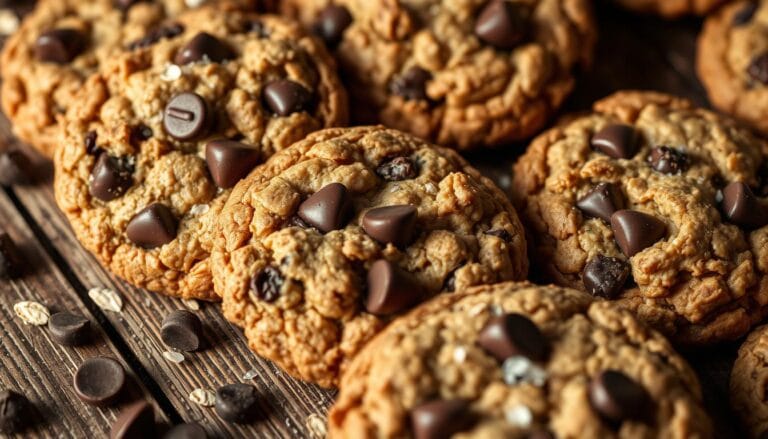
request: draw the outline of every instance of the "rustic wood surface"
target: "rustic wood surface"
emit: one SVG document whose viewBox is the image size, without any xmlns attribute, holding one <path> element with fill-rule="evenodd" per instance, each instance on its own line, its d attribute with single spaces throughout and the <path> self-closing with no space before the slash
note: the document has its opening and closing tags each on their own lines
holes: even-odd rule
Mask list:
<svg viewBox="0 0 768 439">
<path fill-rule="evenodd" d="M 118 410 L 92 408 L 77 400 L 71 386 L 72 375 L 83 359 L 102 354 L 122 361 L 133 383 L 123 403 L 142 398 L 153 402 L 158 420 L 167 424 L 193 420 L 201 423 L 212 437 L 322 437 L 324 415 L 335 393 L 293 379 L 249 351 L 241 333 L 221 317 L 215 304 L 201 304 L 198 313 L 205 324 L 207 347 L 201 352 L 187 355 L 180 365 L 166 360 L 159 330 L 163 317 L 172 310 L 186 307 L 183 302 L 138 290 L 108 273 L 78 244 L 62 213 L 54 206 L 50 163 L 35 155 L 35 179 L 31 185 L 0 189 L 0 228 L 5 229 L 22 249 L 28 268 L 22 279 L 0 282 L 0 386 L 20 390 L 35 403 L 44 422 L 19 437 L 105 437 Z M 687 97 L 702 105 L 708 105 L 703 89 L 695 77 L 693 65 L 696 36 L 701 24 L 697 18 L 667 23 L 652 17 L 637 17 L 598 0 L 596 6 L 601 36 L 592 71 L 583 73 L 578 87 L 564 111 L 586 110 L 594 100 L 620 89 L 631 88 L 660 90 Z M 686 354 L 702 380 L 707 406 L 716 422 L 718 437 L 729 438 L 742 435 L 727 404 L 728 375 L 738 344 L 734 343 Z M 187 398 L 196 387 L 213 390 L 222 385 L 240 381 L 249 370 L 257 374 L 249 381 L 261 392 L 261 419 L 249 426 L 235 426 L 222 421 L 211 408 L 198 407 Z M 94 342 L 82 348 L 65 348 L 52 343 L 45 328 L 24 325 L 13 311 L 13 304 L 22 300 L 37 300 L 53 310 L 72 310 L 89 317 L 94 328 Z M 508 187 L 510 164 L 525 145 L 513 145 L 506 149 L 471 154 L 468 158 L 503 187 Z M 99 309 L 86 293 L 92 287 L 106 287 L 118 292 L 126 305 L 120 314 Z M 7 120 L 0 118 L 0 148 L 15 145 Z"/>
</svg>

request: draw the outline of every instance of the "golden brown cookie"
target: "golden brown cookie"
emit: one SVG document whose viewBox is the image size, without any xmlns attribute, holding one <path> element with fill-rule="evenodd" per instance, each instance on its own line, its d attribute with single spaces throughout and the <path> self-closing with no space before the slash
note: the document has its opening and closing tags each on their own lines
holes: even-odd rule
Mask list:
<svg viewBox="0 0 768 439">
<path fill-rule="evenodd" d="M 342 376 L 340 393 L 329 415 L 329 437 L 426 438 L 446 437 L 467 438 L 711 438 L 711 424 L 702 406 L 701 391 L 695 374 L 664 337 L 641 324 L 626 311 L 608 302 L 592 302 L 587 294 L 575 290 L 526 284 L 504 283 L 491 286 L 481 286 L 438 297 L 396 320 L 361 351 Z"/>
<path fill-rule="evenodd" d="M 678 18 L 685 15 L 704 15 L 714 10 L 716 7 L 729 1 L 730 0 L 613 0 L 617 3 L 628 9 L 638 12 L 643 13 L 655 14 L 670 19 Z"/>
<path fill-rule="evenodd" d="M 377 121 L 443 145 L 466 149 L 481 146 L 498 146 L 529 137 L 540 130 L 569 94 L 574 84 L 574 71 L 590 63 L 596 30 L 590 2 L 586 0 L 473 0 L 458 2 L 398 0 L 285 0 L 280 3 L 283 14 L 297 17 L 323 37 L 330 46 L 334 47 L 352 96 L 361 110 L 353 115 L 363 122 Z"/>
<path fill-rule="evenodd" d="M 276 155 L 235 187 L 219 219 L 222 235 L 216 244 L 212 262 L 216 290 L 223 298 L 223 312 L 230 321 L 243 327 L 250 346 L 260 356 L 270 359 L 292 375 L 325 386 L 333 386 L 347 363 L 390 319 L 435 294 L 472 285 L 525 278 L 528 267 L 522 226 L 504 193 L 452 151 L 444 149 L 398 131 L 379 127 L 322 130 Z"/>
<path fill-rule="evenodd" d="M 751 333 L 741 347 L 731 373 L 730 384 L 730 399 L 733 410 L 740 418 L 752 438 L 765 438 L 768 432 L 768 326 L 762 326 L 757 328 Z"/>
<path fill-rule="evenodd" d="M 515 164 L 513 186 L 515 201 L 534 238 L 532 257 L 539 279 L 590 291 L 594 295 L 614 300 L 678 342 L 698 345 L 739 338 L 766 314 L 768 302 L 768 170 L 768 144 L 728 118 L 695 107 L 686 100 L 651 92 L 621 92 L 596 103 L 591 114 L 571 117 L 534 140 L 527 153 Z"/>
<path fill-rule="evenodd" d="M 104 64 L 101 73 L 90 77 L 68 112 L 65 123 L 65 138 L 55 157 L 55 185 L 57 202 L 68 218 L 79 240 L 110 270 L 138 286 L 176 296 L 214 299 L 209 262 L 209 227 L 233 185 L 258 163 L 317 129 L 346 123 L 347 113 L 346 95 L 337 77 L 335 65 L 321 42 L 305 33 L 299 26 L 278 17 L 235 12 L 224 14 L 216 7 L 207 7 L 181 14 L 172 26 L 174 30 L 161 36 L 151 33 L 132 50 Z"/>
</svg>

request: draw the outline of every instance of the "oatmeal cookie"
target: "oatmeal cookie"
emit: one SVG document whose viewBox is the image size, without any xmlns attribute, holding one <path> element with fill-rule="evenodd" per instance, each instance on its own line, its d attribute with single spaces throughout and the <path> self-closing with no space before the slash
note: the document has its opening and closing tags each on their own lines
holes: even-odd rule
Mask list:
<svg viewBox="0 0 768 439">
<path fill-rule="evenodd" d="M 751 333 L 741 347 L 731 373 L 730 384 L 730 394 L 731 404 L 735 413 L 739 415 L 745 427 L 753 438 L 765 438 L 768 434 L 768 326 L 762 326 L 757 328 Z"/>
</svg>

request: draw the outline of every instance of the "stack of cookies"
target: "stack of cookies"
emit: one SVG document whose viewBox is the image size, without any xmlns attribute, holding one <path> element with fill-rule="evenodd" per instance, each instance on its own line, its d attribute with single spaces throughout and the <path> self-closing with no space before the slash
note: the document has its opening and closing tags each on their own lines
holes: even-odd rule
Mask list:
<svg viewBox="0 0 768 439">
<path fill-rule="evenodd" d="M 2 105 L 18 136 L 55 161 L 55 197 L 81 243 L 109 270 L 140 288 L 181 298 L 220 302 L 225 318 L 243 328 L 251 349 L 297 378 L 341 390 L 328 422 L 330 437 L 505 437 L 524 438 L 625 437 L 712 437 L 696 375 L 672 346 L 701 350 L 720 342 L 739 339 L 768 316 L 768 147 L 760 133 L 768 136 L 768 1 L 739 2 L 717 9 L 724 1 L 616 0 L 630 8 L 669 17 L 709 13 L 699 47 L 698 69 L 716 107 L 738 119 L 697 108 L 687 100 L 655 92 L 621 91 L 599 101 L 586 113 L 568 116 L 544 131 L 574 88 L 578 72 L 591 64 L 596 36 L 591 0 L 285 0 L 270 3 L 253 0 L 186 1 L 42 0 L 6 44 L 2 57 Z M 733 400 L 752 436 L 768 431 L 768 328 L 750 335 L 733 372 Z M 461 151 L 527 142 L 512 171 L 511 198 L 462 158 Z"/>
</svg>

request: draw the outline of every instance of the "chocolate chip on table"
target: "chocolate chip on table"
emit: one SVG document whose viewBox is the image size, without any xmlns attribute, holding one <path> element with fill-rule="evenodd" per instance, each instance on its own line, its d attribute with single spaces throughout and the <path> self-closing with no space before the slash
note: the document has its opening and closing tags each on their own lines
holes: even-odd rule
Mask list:
<svg viewBox="0 0 768 439">
<path fill-rule="evenodd" d="M 477 17 L 474 32 L 482 41 L 502 50 L 509 50 L 514 48 L 526 38 L 529 26 L 530 10 L 527 6 L 502 0 L 491 0 L 481 11 Z"/>
<path fill-rule="evenodd" d="M 174 23 L 150 30 L 145 36 L 137 40 L 130 42 L 127 46 L 128 50 L 134 50 L 151 46 L 152 45 L 165 38 L 173 38 L 183 33 L 184 31 L 184 26 L 180 24 Z"/>
<path fill-rule="evenodd" d="M 54 314 L 49 318 L 48 327 L 51 338 L 58 344 L 66 346 L 76 346 L 81 345 L 88 341 L 90 334 L 90 321 L 83 316 L 67 312 L 60 312 Z"/>
<path fill-rule="evenodd" d="M 481 330 L 476 343 L 501 362 L 513 356 L 522 355 L 534 361 L 545 361 L 549 351 L 549 345 L 547 340 L 536 325 L 529 319 L 521 314 L 509 313 L 504 315 L 492 317 Z"/>
<path fill-rule="evenodd" d="M 124 386 L 126 378 L 124 370 L 120 363 L 113 359 L 105 357 L 95 357 L 86 360 L 77 370 L 74 376 L 73 383 L 77 396 L 84 402 L 88 404 L 101 407 L 106 406 L 115 401 Z"/>
<path fill-rule="evenodd" d="M 665 237 L 666 233 L 666 224 L 653 216 L 641 212 L 630 210 L 619 210 L 612 215 L 611 220 L 611 225 L 617 242 L 622 251 L 627 257 L 631 257 Z"/>
<path fill-rule="evenodd" d="M 252 146 L 236 141 L 224 139 L 217 139 L 207 143 L 206 148 L 206 162 L 209 170 L 214 181 L 219 187 L 227 189 L 232 187 L 245 176 L 259 163 L 261 155 L 259 150 Z"/>
<path fill-rule="evenodd" d="M 607 183 L 603 182 L 594 187 L 591 191 L 577 201 L 576 206 L 583 212 L 589 216 L 609 222 L 613 213 L 624 208 L 625 204 L 623 195 L 620 188 L 612 183 Z"/>
<path fill-rule="evenodd" d="M 155 437 L 156 433 L 154 410 L 150 404 L 145 401 L 140 401 L 130 405 L 122 410 L 112 426 L 110 433 L 110 439 L 149 439 Z"/>
<path fill-rule="evenodd" d="M 742 26 L 750 22 L 758 8 L 758 4 L 754 1 L 751 1 L 733 15 L 732 22 L 732 26 L 737 27 Z"/>
<path fill-rule="evenodd" d="M 177 233 L 178 221 L 168 207 L 159 203 L 153 203 L 136 214 L 129 222 L 126 228 L 126 235 L 132 242 L 141 247 L 148 249 L 155 248 L 166 244 L 175 239 Z"/>
<path fill-rule="evenodd" d="M 390 81 L 389 88 L 391 93 L 395 95 L 400 96 L 407 100 L 429 100 L 426 89 L 427 82 L 432 79 L 432 74 L 419 66 L 415 66 L 408 69 L 400 75 L 396 76 Z"/>
<path fill-rule="evenodd" d="M 236 54 L 229 46 L 217 38 L 205 32 L 200 32 L 179 50 L 174 60 L 175 64 L 180 65 L 184 65 L 205 60 L 214 63 L 219 63 L 234 58 Z"/>
<path fill-rule="evenodd" d="M 172 98 L 165 108 L 163 118 L 163 122 L 165 129 L 169 135 L 177 139 L 185 141 L 196 139 L 205 135 L 210 127 L 210 118 L 208 105 L 204 99 L 198 94 L 190 92 L 185 92 L 177 95 Z"/>
<path fill-rule="evenodd" d="M 0 185 L 8 187 L 16 185 L 23 185 L 31 182 L 32 164 L 29 158 L 25 153 L 18 149 L 13 148 L 0 153 Z"/>
<path fill-rule="evenodd" d="M 761 54 L 754 57 L 751 61 L 747 69 L 747 73 L 751 79 L 763 85 L 768 85 L 768 52 L 766 52 Z"/>
<path fill-rule="evenodd" d="M 282 275 L 278 269 L 270 266 L 267 266 L 252 277 L 250 284 L 250 289 L 259 300 L 271 303 L 279 298 L 284 279 Z"/>
<path fill-rule="evenodd" d="M 340 183 L 332 183 L 325 186 L 300 204 L 297 213 L 300 218 L 306 223 L 324 233 L 340 229 L 346 226 L 353 213 L 353 207 L 351 198 L 346 187 Z"/>
<path fill-rule="evenodd" d="M 743 228 L 748 230 L 752 230 L 760 228 L 768 224 L 768 206 L 764 205 L 754 194 L 748 185 L 742 182 L 732 182 L 725 187 L 722 191 L 722 198 L 721 207 L 726 220 Z"/>
<path fill-rule="evenodd" d="M 362 222 L 362 228 L 367 234 L 382 244 L 392 244 L 397 247 L 403 248 L 409 245 L 413 241 L 417 217 L 417 210 L 415 206 L 409 205 L 396 205 L 376 208 L 369 210 L 363 215 Z"/>
<path fill-rule="evenodd" d="M 23 266 L 20 252 L 11 238 L 6 232 L 0 231 L 0 279 L 14 279 L 20 277 L 23 272 Z"/>
<path fill-rule="evenodd" d="M 368 291 L 365 306 L 367 311 L 372 314 L 382 316 L 391 315 L 408 309 L 424 299 L 424 289 L 412 274 L 400 268 L 387 260 L 381 259 L 374 262 L 369 269 L 367 276 Z"/>
<path fill-rule="evenodd" d="M 582 273 L 582 280 L 587 291 L 594 296 L 613 299 L 619 296 L 622 292 L 631 271 L 628 263 L 620 259 L 601 255 L 597 255 L 586 264 Z"/>
<path fill-rule="evenodd" d="M 189 352 L 197 350 L 201 347 L 202 329 L 202 324 L 199 318 L 192 312 L 185 310 L 176 310 L 167 315 L 164 319 L 161 328 L 161 338 L 166 345 L 176 350 Z"/>
<path fill-rule="evenodd" d="M 207 439 L 207 433 L 200 424 L 192 422 L 193 423 L 187 423 L 176 425 L 163 435 L 163 439 Z"/>
<path fill-rule="evenodd" d="M 37 38 L 34 49 L 36 58 L 40 61 L 60 64 L 64 64 L 71 61 L 85 50 L 87 43 L 85 35 L 79 30 L 70 28 L 62 28 L 48 31 L 43 33 Z"/>
<path fill-rule="evenodd" d="M 415 439 L 438 439 L 447 438 L 457 433 L 471 428 L 476 421 L 476 417 L 471 413 L 469 401 L 462 399 L 453 399 L 449 400 L 436 400 L 424 403 L 412 408 L 410 412 L 411 426 Z"/>
<path fill-rule="evenodd" d="M 377 167 L 376 172 L 377 175 L 386 181 L 399 181 L 416 178 L 418 175 L 418 170 L 416 164 L 409 157 L 396 157 L 382 163 Z"/>
<path fill-rule="evenodd" d="M 595 134 L 591 140 L 591 144 L 594 149 L 616 159 L 627 159 L 631 158 L 637 153 L 639 146 L 639 134 L 635 128 L 629 125 L 619 124 L 613 124 L 605 127 Z"/>
<path fill-rule="evenodd" d="M 652 149 L 648 160 L 653 169 L 659 172 L 672 175 L 685 171 L 689 165 L 689 160 L 686 154 L 677 149 L 665 146 L 661 146 Z"/>
<path fill-rule="evenodd" d="M 335 48 L 341 41 L 344 32 L 352 22 L 353 18 L 347 8 L 339 5 L 330 4 L 319 12 L 317 19 L 314 25 L 314 33 L 321 37 L 328 47 Z"/>
<path fill-rule="evenodd" d="M 126 160 L 116 158 L 111 156 L 104 151 L 97 159 L 90 176 L 90 191 L 91 195 L 103 201 L 109 201 L 121 197 L 133 185 L 133 170 Z"/>
<path fill-rule="evenodd" d="M 312 93 L 302 85 L 296 82 L 285 79 L 281 79 L 269 83 L 265 86 L 262 92 L 263 99 L 268 109 L 273 113 L 279 116 L 288 116 L 295 113 L 308 110 L 311 105 L 313 98 Z"/>
<path fill-rule="evenodd" d="M 589 398 L 592 406 L 601 417 L 612 423 L 620 423 L 625 420 L 641 420 L 645 418 L 650 401 L 649 395 L 643 387 L 621 372 L 613 370 L 605 370 L 592 379 L 589 385 Z"/>
<path fill-rule="evenodd" d="M 246 424 L 251 422 L 258 416 L 258 394 L 256 388 L 251 385 L 239 383 L 223 386 L 216 391 L 216 397 L 215 408 L 218 415 L 224 420 L 231 423 Z"/>
<path fill-rule="evenodd" d="M 33 418 L 33 412 L 32 405 L 24 395 L 8 389 L 2 389 L 0 392 L 0 433 L 9 435 L 21 432 L 32 424 Z"/>
</svg>

